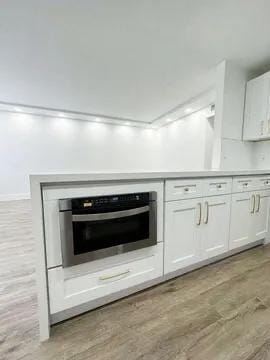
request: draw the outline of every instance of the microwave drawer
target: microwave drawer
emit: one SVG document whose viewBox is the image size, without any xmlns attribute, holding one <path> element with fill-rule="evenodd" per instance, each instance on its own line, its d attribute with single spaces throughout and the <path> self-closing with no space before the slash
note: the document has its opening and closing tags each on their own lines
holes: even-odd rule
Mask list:
<svg viewBox="0 0 270 360">
<path fill-rule="evenodd" d="M 78 270 L 72 278 L 70 270 L 67 274 L 64 268 L 60 267 L 48 270 L 49 297 L 50 309 L 50 313 L 53 314 L 101 298 L 117 292 L 143 283 L 159 277 L 163 275 L 163 243 L 160 243 L 153 248 L 155 249 L 151 255 L 133 261 L 95 272 L 78 275 Z"/>
<path fill-rule="evenodd" d="M 167 180 L 165 184 L 165 201 L 169 201 L 185 199 L 195 198 L 203 196 L 203 180 L 199 179 L 186 179 L 182 180 Z"/>
</svg>

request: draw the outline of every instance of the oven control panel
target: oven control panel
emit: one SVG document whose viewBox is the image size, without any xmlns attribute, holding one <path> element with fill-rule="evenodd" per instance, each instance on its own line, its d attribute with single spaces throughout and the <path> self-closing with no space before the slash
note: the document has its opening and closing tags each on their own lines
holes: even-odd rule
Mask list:
<svg viewBox="0 0 270 360">
<path fill-rule="evenodd" d="M 97 197 L 85 198 L 72 199 L 72 209 L 88 209 L 101 206 L 112 205 L 127 203 L 142 203 L 149 202 L 149 193 L 136 193 L 134 194 L 123 194 L 119 195 L 101 196 Z"/>
</svg>

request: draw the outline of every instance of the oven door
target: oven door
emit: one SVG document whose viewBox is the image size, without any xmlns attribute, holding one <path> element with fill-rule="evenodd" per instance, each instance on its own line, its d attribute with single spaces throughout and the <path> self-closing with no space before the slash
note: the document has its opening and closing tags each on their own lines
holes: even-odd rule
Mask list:
<svg viewBox="0 0 270 360">
<path fill-rule="evenodd" d="M 157 243 L 156 236 L 156 208 L 155 210 L 156 201 L 151 201 L 149 205 L 125 210 L 101 213 L 81 214 L 72 214 L 72 210 L 68 211 L 60 212 L 60 220 L 63 266 L 65 267 L 74 265 L 89 261 L 95 260 L 154 245 Z"/>
</svg>

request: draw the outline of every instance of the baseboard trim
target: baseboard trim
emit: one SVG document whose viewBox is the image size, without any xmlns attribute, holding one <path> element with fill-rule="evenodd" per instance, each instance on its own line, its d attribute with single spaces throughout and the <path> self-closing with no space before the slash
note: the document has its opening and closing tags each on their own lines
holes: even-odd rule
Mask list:
<svg viewBox="0 0 270 360">
<path fill-rule="evenodd" d="M 0 202 L 3 201 L 9 201 L 22 200 L 26 200 L 30 199 L 30 193 L 20 193 L 18 194 L 0 194 Z"/>
</svg>

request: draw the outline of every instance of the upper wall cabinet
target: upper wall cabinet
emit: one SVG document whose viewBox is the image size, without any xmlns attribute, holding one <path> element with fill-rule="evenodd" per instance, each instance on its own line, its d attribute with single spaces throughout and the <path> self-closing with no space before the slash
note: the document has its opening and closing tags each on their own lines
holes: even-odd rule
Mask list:
<svg viewBox="0 0 270 360">
<path fill-rule="evenodd" d="M 269 72 L 252 80 L 247 83 L 246 94 L 245 110 L 244 127 L 243 136 L 243 140 L 249 140 L 256 141 L 270 138 L 270 72 Z"/>
</svg>

